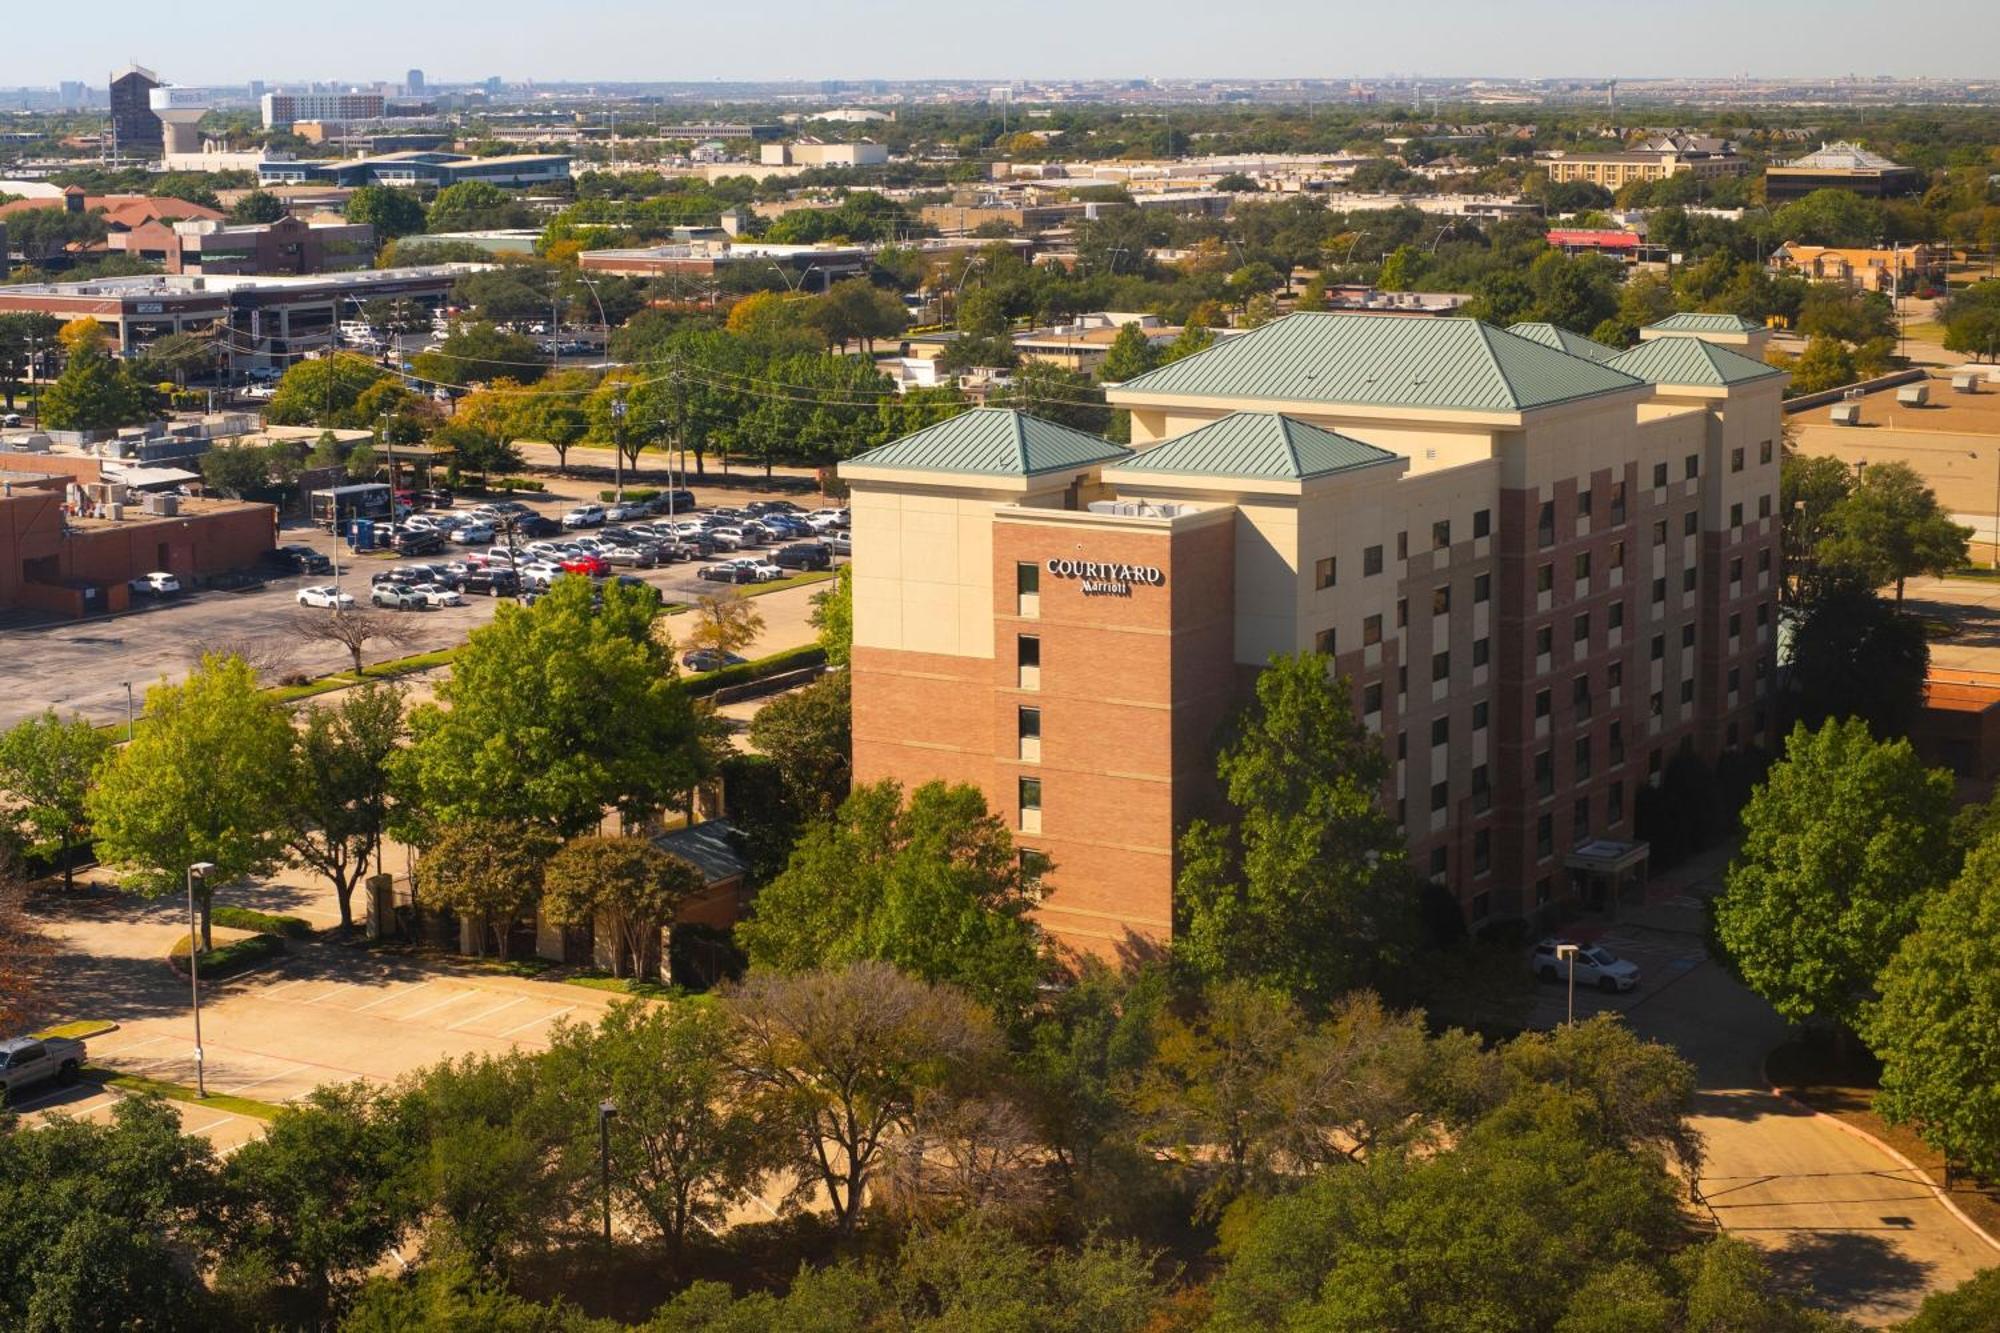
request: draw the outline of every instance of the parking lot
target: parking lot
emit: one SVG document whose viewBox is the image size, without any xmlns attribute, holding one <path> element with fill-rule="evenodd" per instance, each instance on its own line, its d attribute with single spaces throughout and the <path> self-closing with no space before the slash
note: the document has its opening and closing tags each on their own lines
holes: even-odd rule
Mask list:
<svg viewBox="0 0 2000 1333">
<path fill-rule="evenodd" d="M 333 581 L 323 574 L 284 576 L 238 592 L 203 588 L 164 600 L 142 600 L 128 613 L 76 622 L 0 617 L 0 660 L 7 664 L 9 689 L 0 695 L 0 728 L 48 708 L 109 724 L 125 718 L 129 680 L 136 706 L 142 707 L 146 685 L 183 676 L 203 649 L 243 650 L 273 681 L 293 672 L 313 677 L 349 667 L 346 651 L 340 645 L 303 642 L 287 631 L 300 589 Z M 397 613 L 406 644 L 369 651 L 370 659 L 431 651 L 461 644 L 471 629 L 491 619 L 495 598 L 473 594 L 460 606 Z M 384 553 L 352 554 L 327 532 L 295 520 L 284 525 L 279 544 L 306 544 L 339 559 L 341 586 L 365 604 L 372 575 L 396 566 L 461 558 L 457 548 L 444 555 L 405 559 Z M 624 570 L 659 588 L 667 602 L 685 604 L 731 585 L 700 579 L 698 563 L 683 562 L 649 570 Z M 577 499 L 596 497 L 598 483 L 571 479 L 545 497 L 527 496 L 539 511 L 556 518 Z M 739 505 L 778 493 L 753 490 L 702 492 L 696 492 L 705 507 L 713 503 Z M 778 642 L 754 651 L 774 651 L 794 643 Z"/>
<path fill-rule="evenodd" d="M 1575 1015 L 1580 1020 L 1602 1012 L 1626 1013 L 1648 1002 L 1704 963 L 1708 959 L 1700 936 L 1681 930 L 1669 930 L 1635 922 L 1611 922 L 1578 923 L 1561 931 L 1559 937 L 1605 948 L 1638 966 L 1642 978 L 1632 990 L 1610 994 L 1579 979 L 1574 995 Z M 1569 1015 L 1569 991 L 1565 980 L 1538 985 L 1525 1023 L 1529 1028 L 1548 1029 L 1561 1025 Z M 1689 899 L 1688 903 L 1697 913 L 1700 906 Z"/>
</svg>

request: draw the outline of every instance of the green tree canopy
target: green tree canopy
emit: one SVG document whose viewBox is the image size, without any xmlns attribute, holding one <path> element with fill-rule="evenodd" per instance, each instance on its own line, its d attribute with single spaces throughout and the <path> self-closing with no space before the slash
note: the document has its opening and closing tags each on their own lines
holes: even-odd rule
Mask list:
<svg viewBox="0 0 2000 1333">
<path fill-rule="evenodd" d="M 70 849 L 89 834 L 87 798 L 94 777 L 113 749 L 112 739 L 79 715 L 65 722 L 52 709 L 23 720 L 0 735 L 0 791 L 17 804 L 7 813 L 20 821 L 36 840 L 56 843 L 61 852 L 65 889 L 73 885 Z"/>
<path fill-rule="evenodd" d="M 1919 474 L 1906 463 L 1873 464 L 1863 470 L 1851 494 L 1834 509 L 1828 520 L 1833 536 L 1818 549 L 1821 564 L 1845 566 L 1865 574 L 1876 584 L 1895 583 L 1897 603 L 1901 604 L 1906 578 L 1920 574 L 1942 575 L 1967 563 L 1970 529 L 1953 522 Z"/>
<path fill-rule="evenodd" d="M 345 352 L 295 363 L 282 376 L 267 407 L 266 417 L 272 424 L 313 425 L 328 428 L 370 428 L 376 423 L 358 418 L 355 408 L 368 389 L 390 377 L 388 372 L 367 357 Z"/>
<path fill-rule="evenodd" d="M 285 204 L 275 195 L 262 189 L 256 189 L 242 196 L 229 210 L 229 221 L 238 224 L 265 224 L 274 222 L 287 215 Z"/>
<path fill-rule="evenodd" d="M 59 377 L 43 391 L 40 407 L 40 423 L 52 429 L 70 431 L 108 430 L 136 424 L 146 417 L 144 394 L 125 363 L 114 358 L 98 343 L 92 340 L 72 350 Z"/>
<path fill-rule="evenodd" d="M 801 821 L 831 818 L 851 788 L 852 718 L 849 673 L 831 672 L 806 688 L 779 696 L 759 711 L 750 723 L 750 742 L 776 765 L 791 805 Z"/>
<path fill-rule="evenodd" d="M 416 867 L 416 887 L 421 902 L 451 911 L 463 921 L 475 924 L 474 953 L 483 958 L 490 941 L 503 961 L 509 956 L 512 929 L 533 907 L 542 892 L 545 866 L 558 845 L 545 829 L 516 820 L 474 817 L 451 822 L 436 834 Z"/>
<path fill-rule="evenodd" d="M 453 386 L 507 379 L 520 384 L 532 384 L 548 372 L 548 357 L 539 351 L 535 342 L 525 335 L 505 332 L 488 322 L 455 327 L 435 351 L 421 352 L 411 360 L 412 372 L 423 380 Z"/>
<path fill-rule="evenodd" d="M 424 231 L 426 222 L 425 210 L 420 200 L 412 192 L 380 185 L 358 187 L 349 197 L 343 215 L 349 223 L 373 225 L 378 240 L 385 241 Z"/>
<path fill-rule="evenodd" d="M 351 691 L 335 706 L 309 706 L 297 734 L 295 763 L 286 786 L 290 809 L 286 819 L 291 860 L 325 877 L 335 890 L 343 930 L 352 927 L 352 892 L 366 874 L 388 825 L 390 796 L 389 763 L 404 735 L 404 691 L 393 684 L 376 682 Z"/>
<path fill-rule="evenodd" d="M 542 896 L 543 915 L 555 925 L 592 926 L 610 938 L 611 969 L 614 977 L 659 975 L 661 933 L 671 923 L 681 906 L 702 891 L 705 882 L 700 871 L 687 861 L 664 852 L 644 837 L 589 836 L 575 838 L 554 854 L 545 869 Z"/>
<path fill-rule="evenodd" d="M 441 189 L 428 210 L 425 230 L 435 233 L 533 226 L 533 215 L 518 199 L 489 182 L 473 180 L 450 185 Z"/>
<path fill-rule="evenodd" d="M 1865 721 L 1874 735 L 1886 739 L 1908 735 L 1921 710 L 1930 657 L 1927 632 L 1919 618 L 1902 613 L 1859 580 L 1824 580 L 1813 598 L 1800 607 L 1788 645 L 1790 680 L 1799 720 L 1812 729 L 1833 718 L 1856 717 Z"/>
</svg>

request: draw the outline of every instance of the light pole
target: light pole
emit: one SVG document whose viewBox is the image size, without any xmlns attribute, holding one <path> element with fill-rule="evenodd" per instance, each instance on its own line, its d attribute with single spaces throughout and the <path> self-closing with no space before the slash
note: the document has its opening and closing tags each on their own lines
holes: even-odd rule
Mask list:
<svg viewBox="0 0 2000 1333">
<path fill-rule="evenodd" d="M 1567 1025 L 1574 1026 L 1575 965 L 1579 946 L 1573 943 L 1557 943 L 1556 948 L 1557 958 L 1568 961 L 1568 1000 Z"/>
<path fill-rule="evenodd" d="M 618 1113 L 615 1103 L 608 1098 L 600 1102 L 598 1109 L 598 1125 L 600 1133 L 600 1177 L 602 1196 L 602 1228 L 603 1242 L 608 1252 L 612 1244 L 612 1221 L 610 1179 L 610 1122 Z"/>
<path fill-rule="evenodd" d="M 623 426 L 627 408 L 622 386 L 610 406 L 613 419 L 615 481 L 616 498 L 623 501 Z"/>
<path fill-rule="evenodd" d="M 126 681 L 124 685 L 127 709 L 127 743 L 133 742 L 135 732 L 134 694 L 131 681 Z"/>
<path fill-rule="evenodd" d="M 199 937 L 195 908 L 195 882 L 198 875 L 204 879 L 217 868 L 211 862 L 197 862 L 190 865 L 187 872 L 187 900 L 189 927 L 189 960 L 194 1032 L 194 1057 L 197 1097 L 206 1099 L 204 1059 L 200 1025 L 199 956 L 201 942 Z"/>
</svg>

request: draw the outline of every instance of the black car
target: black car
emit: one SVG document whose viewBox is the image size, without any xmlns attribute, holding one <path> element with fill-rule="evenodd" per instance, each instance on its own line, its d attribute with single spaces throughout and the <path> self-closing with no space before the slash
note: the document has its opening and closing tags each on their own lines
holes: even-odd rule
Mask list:
<svg viewBox="0 0 2000 1333">
<path fill-rule="evenodd" d="M 462 593 L 473 594 L 482 594 L 494 597 L 514 595 L 519 591 L 520 583 L 518 576 L 513 570 L 502 567 L 472 568 L 454 580 L 452 586 Z"/>
<path fill-rule="evenodd" d="M 396 533 L 391 546 L 400 555 L 420 555 L 440 552 L 445 549 L 446 541 L 443 533 L 432 530 L 405 529 Z"/>
<path fill-rule="evenodd" d="M 516 516 L 511 521 L 512 528 L 519 538 L 530 540 L 546 538 L 559 535 L 564 531 L 558 522 L 541 514 L 529 513 Z"/>
<path fill-rule="evenodd" d="M 660 493 L 650 502 L 650 506 L 655 514 L 670 514 L 679 515 L 688 513 L 698 507 L 696 499 L 692 492 L 684 489 L 674 489 Z"/>
<path fill-rule="evenodd" d="M 267 565 L 286 573 L 313 574 L 330 573 L 331 561 L 326 555 L 309 546 L 299 545 L 289 545 L 265 552 L 262 558 Z"/>
<path fill-rule="evenodd" d="M 746 506 L 748 513 L 754 516 L 761 516 L 765 514 L 802 514 L 800 507 L 792 502 L 784 500 L 753 500 Z"/>
<path fill-rule="evenodd" d="M 448 489 L 439 487 L 415 492 L 414 498 L 423 505 L 433 508 L 450 508 L 454 501 L 453 493 Z"/>
<path fill-rule="evenodd" d="M 782 547 L 770 557 L 771 561 L 781 567 L 805 570 L 824 570 L 830 568 L 832 563 L 832 550 L 823 543 L 811 542 L 798 542 Z"/>
</svg>

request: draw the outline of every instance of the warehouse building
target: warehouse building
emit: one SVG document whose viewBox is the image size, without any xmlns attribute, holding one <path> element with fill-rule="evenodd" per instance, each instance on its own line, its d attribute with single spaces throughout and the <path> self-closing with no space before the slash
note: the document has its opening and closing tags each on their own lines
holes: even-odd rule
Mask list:
<svg viewBox="0 0 2000 1333">
<path fill-rule="evenodd" d="M 1545 328 L 1504 331 L 1472 320 L 1299 313 L 1110 389 L 1111 402 L 1131 410 L 1131 448 L 1008 410 L 972 411 L 846 462 L 855 544 L 853 691 L 856 780 L 956 780 L 981 786 L 1027 856 L 1052 864 L 1041 922 L 1068 944 L 1107 953 L 1172 937 L 1177 833 L 1214 800 L 1215 733 L 1273 655 L 1315 650 L 1330 655 L 1395 764 L 1386 800 L 1407 833 L 1414 866 L 1452 891 L 1473 923 L 1530 916 L 1644 874 L 1633 803 L 1683 747 L 1711 760 L 1769 736 L 1777 570 L 1781 372 L 1698 333 L 1662 333 L 1625 352 L 1572 350 Z"/>
</svg>

